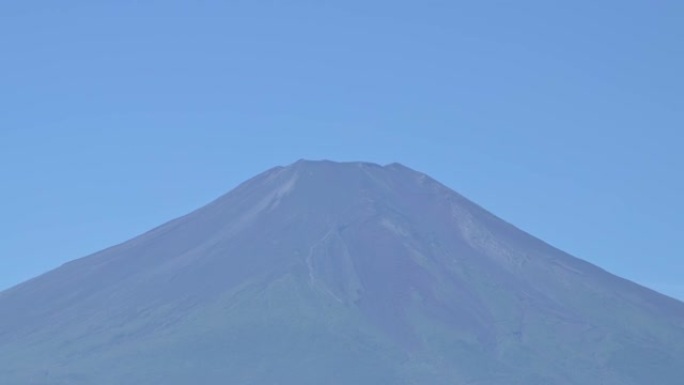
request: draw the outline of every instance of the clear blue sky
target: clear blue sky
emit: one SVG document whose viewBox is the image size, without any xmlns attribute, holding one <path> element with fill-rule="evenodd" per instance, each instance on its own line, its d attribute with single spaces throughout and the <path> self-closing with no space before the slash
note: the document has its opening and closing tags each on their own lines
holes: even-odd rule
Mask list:
<svg viewBox="0 0 684 385">
<path fill-rule="evenodd" d="M 67 261 L 115 244 L 204 204 L 257 172 L 303 158 L 403 163 L 435 177 L 509 221 L 556 246 L 618 274 L 684 299 L 684 75 L 684 2 L 678 1 L 352 1 L 154 1 L 55 1 L 3 0 L 0 4 L 0 260 L 0 288 L 7 287 Z"/>
</svg>

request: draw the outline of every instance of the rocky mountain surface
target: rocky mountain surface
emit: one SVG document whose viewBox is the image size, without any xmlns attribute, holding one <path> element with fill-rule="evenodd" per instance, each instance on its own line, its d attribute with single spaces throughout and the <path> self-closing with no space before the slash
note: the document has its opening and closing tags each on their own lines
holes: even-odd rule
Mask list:
<svg viewBox="0 0 684 385">
<path fill-rule="evenodd" d="M 124 243 L 73 262 L 0 293 L 0 383 L 4 385 L 224 384 L 255 385 L 676 385 L 684 383 L 684 304 L 614 275 L 567 254 L 510 225 L 431 178 L 399 164 L 339 163 L 324 161 L 300 161 L 286 167 L 276 167 L 253 178 L 208 205 Z"/>
</svg>

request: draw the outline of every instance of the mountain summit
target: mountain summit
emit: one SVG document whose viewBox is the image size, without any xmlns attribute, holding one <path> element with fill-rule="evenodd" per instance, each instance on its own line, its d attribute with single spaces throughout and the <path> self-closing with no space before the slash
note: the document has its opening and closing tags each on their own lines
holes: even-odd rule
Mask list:
<svg viewBox="0 0 684 385">
<path fill-rule="evenodd" d="M 563 252 L 510 225 L 431 178 L 399 164 L 347 163 L 300 161 L 289 166 L 273 168 L 249 180 L 208 205 L 124 243 L 72 262 L 0 294 L 0 382 L 4 385 L 224 384 L 249 385 L 455 385 L 675 385 L 684 382 L 684 304 L 618 277 Z"/>
</svg>

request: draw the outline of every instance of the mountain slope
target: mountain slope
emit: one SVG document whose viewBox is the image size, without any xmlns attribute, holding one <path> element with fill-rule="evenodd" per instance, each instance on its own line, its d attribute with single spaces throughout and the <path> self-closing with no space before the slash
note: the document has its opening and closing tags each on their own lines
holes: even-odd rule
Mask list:
<svg viewBox="0 0 684 385">
<path fill-rule="evenodd" d="M 562 252 L 513 227 L 425 175 L 397 164 L 382 167 L 369 163 L 299 162 L 264 172 L 205 207 L 122 244 L 68 264 L 0 294 L 0 377 L 3 384 L 193 384 L 410 384 L 679 384 L 684 376 L 684 304 L 617 277 Z"/>
</svg>

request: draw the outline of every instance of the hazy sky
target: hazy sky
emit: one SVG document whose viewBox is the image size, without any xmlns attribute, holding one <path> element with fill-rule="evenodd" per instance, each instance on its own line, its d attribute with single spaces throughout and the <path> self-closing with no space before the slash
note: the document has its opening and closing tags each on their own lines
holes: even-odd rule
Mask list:
<svg viewBox="0 0 684 385">
<path fill-rule="evenodd" d="M 55 1 L 3 0 L 0 4 L 0 260 L 0 290 L 67 261 L 115 244 L 204 204 L 257 172 L 302 158 L 404 163 L 436 178 L 514 224 L 560 248 L 618 274 L 684 299 L 684 75 L 684 2 L 678 1 L 339 1 Z"/>
</svg>

